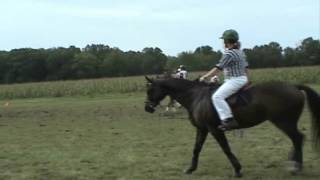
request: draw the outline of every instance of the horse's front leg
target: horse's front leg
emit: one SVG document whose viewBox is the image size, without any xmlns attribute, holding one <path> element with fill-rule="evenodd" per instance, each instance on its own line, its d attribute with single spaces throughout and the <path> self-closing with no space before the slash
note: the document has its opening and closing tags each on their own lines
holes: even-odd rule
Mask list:
<svg viewBox="0 0 320 180">
<path fill-rule="evenodd" d="M 234 167 L 235 177 L 240 177 L 242 176 L 241 171 L 241 165 L 238 160 L 235 156 L 231 151 L 230 147 L 228 143 L 228 141 L 224 133 L 225 132 L 223 132 L 219 130 L 214 130 L 216 131 L 211 131 L 212 134 L 215 138 L 219 144 L 223 151 L 226 155 L 233 166 Z"/>
<path fill-rule="evenodd" d="M 192 163 L 191 161 L 191 166 L 186 170 L 185 171 L 186 174 L 190 174 L 197 169 L 199 155 L 201 151 L 203 145 L 205 141 L 208 134 L 208 130 L 204 129 L 201 129 L 197 128 L 196 139 L 194 146 L 193 152 Z"/>
</svg>

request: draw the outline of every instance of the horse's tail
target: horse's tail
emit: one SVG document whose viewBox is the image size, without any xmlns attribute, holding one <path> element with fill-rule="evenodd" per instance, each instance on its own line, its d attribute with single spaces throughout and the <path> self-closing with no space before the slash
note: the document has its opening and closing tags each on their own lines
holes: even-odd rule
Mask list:
<svg viewBox="0 0 320 180">
<path fill-rule="evenodd" d="M 320 95 L 314 90 L 307 86 L 302 85 L 298 85 L 296 86 L 299 90 L 303 90 L 306 93 L 308 101 L 308 103 L 312 116 L 312 135 L 314 144 L 317 149 L 320 149 Z"/>
</svg>

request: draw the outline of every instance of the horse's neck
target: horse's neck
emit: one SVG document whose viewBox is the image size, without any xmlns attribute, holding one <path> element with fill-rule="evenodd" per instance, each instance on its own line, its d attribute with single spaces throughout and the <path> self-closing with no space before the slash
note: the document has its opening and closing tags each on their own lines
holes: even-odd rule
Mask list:
<svg viewBox="0 0 320 180">
<path fill-rule="evenodd" d="M 170 96 L 178 102 L 184 107 L 188 109 L 189 106 L 190 108 L 192 101 L 192 95 L 189 91 L 186 91 L 178 93 L 174 93 Z"/>
<path fill-rule="evenodd" d="M 168 92 L 171 97 L 177 101 L 183 106 L 186 108 L 187 108 L 191 105 L 192 101 L 193 94 L 192 91 L 192 86 L 189 84 L 179 84 L 178 82 L 176 83 L 171 83 L 167 84 L 167 87 L 170 89 L 169 92 Z"/>
</svg>

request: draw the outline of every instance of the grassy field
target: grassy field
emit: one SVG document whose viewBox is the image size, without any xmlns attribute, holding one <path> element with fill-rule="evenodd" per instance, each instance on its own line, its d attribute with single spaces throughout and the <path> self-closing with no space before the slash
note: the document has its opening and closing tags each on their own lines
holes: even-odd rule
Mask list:
<svg viewBox="0 0 320 180">
<path fill-rule="evenodd" d="M 119 94 L 112 93 L 99 96 L 21 99 L 0 101 L 0 180 L 93 180 L 97 179 L 118 180 L 189 180 L 193 179 L 202 180 L 212 179 L 216 180 L 233 179 L 231 166 L 213 138 L 208 139 L 201 154 L 198 171 L 191 175 L 185 175 L 181 172 L 190 164 L 195 131 L 188 121 L 185 112 L 181 110 L 173 116 L 165 116 L 161 108 L 154 114 L 145 113 L 143 108 L 145 97 L 143 92 Z M 293 176 L 286 171 L 287 154 L 291 146 L 290 140 L 269 123 L 265 123 L 257 127 L 245 130 L 243 138 L 238 136 L 236 131 L 227 134 L 234 152 L 239 159 L 243 166 L 244 179 L 255 180 L 261 179 L 282 180 L 320 179 L 320 154 L 313 151 L 311 147 L 310 136 L 310 117 L 305 111 L 300 121 L 300 128 L 307 137 L 304 150 L 305 169 L 301 175 Z M 320 86 L 314 86 L 319 92 Z"/>
<path fill-rule="evenodd" d="M 164 114 L 164 109 L 160 107 L 155 114 L 144 113 L 145 89 L 145 79 L 141 76 L 122 78 L 112 78 L 92 80 L 68 81 L 6 85 L 0 85 L 0 180 L 86 180 L 104 179 L 135 180 L 200 179 L 198 180 L 215 179 L 219 180 L 232 179 L 232 167 L 213 138 L 207 140 L 200 158 L 199 169 L 192 175 L 183 175 L 183 170 L 190 164 L 194 140 L 195 130 L 188 121 L 186 113 L 181 109 L 173 116 Z M 311 147 L 310 136 L 310 118 L 306 109 L 300 121 L 300 128 L 307 136 L 304 150 L 305 168 L 303 173 L 298 176 L 291 176 L 286 170 L 287 155 L 291 145 L 290 140 L 269 123 L 265 123 L 255 128 L 245 130 L 243 138 L 238 136 L 238 130 L 227 134 L 234 152 L 241 162 L 243 166 L 244 179 L 320 179 L 320 154 L 313 151 Z M 250 75 L 253 82 L 259 82 L 271 80 L 279 80 L 310 84 L 320 92 L 320 69 L 318 65 L 313 67 L 252 70 Z M 190 79 L 197 77 L 202 72 L 192 73 Z"/>
</svg>

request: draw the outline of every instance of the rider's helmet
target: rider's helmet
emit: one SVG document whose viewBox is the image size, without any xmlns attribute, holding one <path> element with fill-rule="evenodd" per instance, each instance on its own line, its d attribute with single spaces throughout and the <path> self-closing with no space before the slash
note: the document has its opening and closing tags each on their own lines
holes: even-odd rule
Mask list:
<svg viewBox="0 0 320 180">
<path fill-rule="evenodd" d="M 225 41 L 225 42 L 229 42 L 234 43 L 238 41 L 239 40 L 239 36 L 237 32 L 238 31 L 232 30 L 234 29 L 231 29 L 227 30 L 223 32 L 222 37 L 219 37 Z"/>
</svg>

